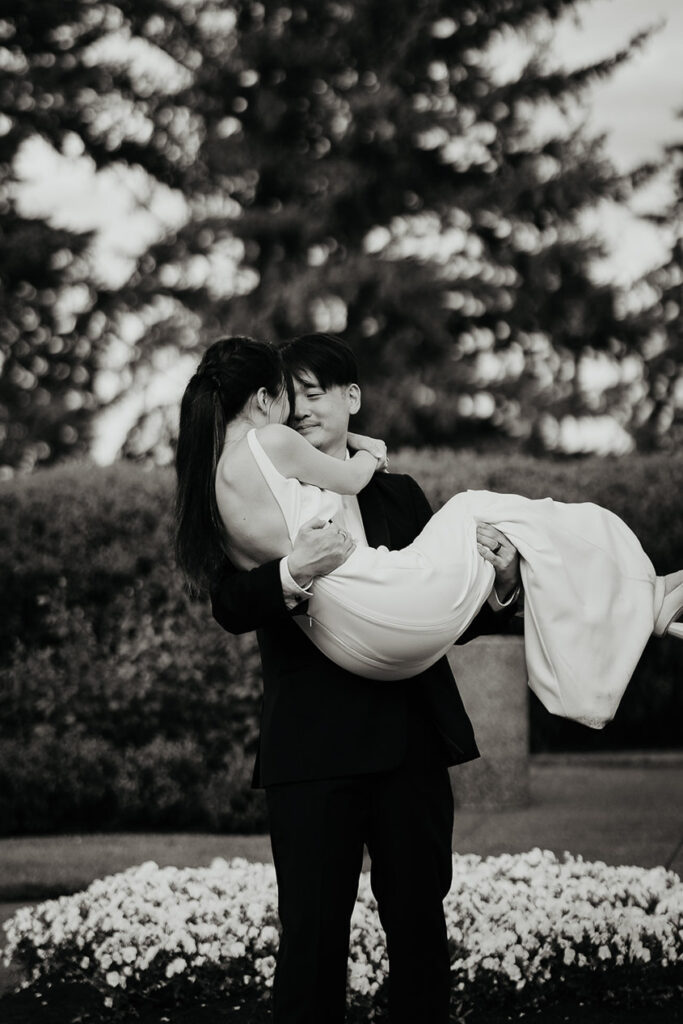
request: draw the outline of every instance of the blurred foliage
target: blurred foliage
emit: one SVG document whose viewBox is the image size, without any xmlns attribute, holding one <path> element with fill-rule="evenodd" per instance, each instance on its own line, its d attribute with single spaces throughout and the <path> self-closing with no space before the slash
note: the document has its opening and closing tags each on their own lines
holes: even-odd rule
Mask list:
<svg viewBox="0 0 683 1024">
<path fill-rule="evenodd" d="M 77 57 L 69 51 L 64 29 L 70 20 L 79 21 L 88 5 L 81 3 L 18 3 L 8 0 L 3 4 L 0 25 L 0 214 L 0 304 L 0 464 L 24 471 L 87 447 L 87 425 L 98 405 L 92 388 L 97 356 L 97 290 L 91 282 L 93 272 L 86 255 L 90 235 L 22 215 L 17 196 L 13 162 L 22 143 L 36 133 L 61 145 L 73 128 L 73 93 L 86 85 Z M 71 93 L 71 104 L 65 101 L 64 89 Z"/>
<path fill-rule="evenodd" d="M 646 276 L 643 285 L 645 296 L 644 303 L 648 306 L 649 331 L 644 347 L 646 383 L 642 400 L 638 405 L 634 423 L 635 433 L 641 447 L 650 449 L 660 446 L 664 437 L 671 449 L 679 449 L 683 440 L 683 424 L 680 411 L 683 404 L 683 143 L 668 147 L 668 156 L 674 183 L 673 199 L 669 207 L 662 215 L 650 218 L 659 226 L 673 233 L 673 245 L 669 261 Z"/>
<path fill-rule="evenodd" d="M 142 747 L 120 747 L 108 739 L 85 736 L 78 730 L 56 734 L 52 729 L 36 727 L 29 741 L 4 740 L 0 748 L 0 835 L 36 834 L 67 830 L 168 829 L 197 829 L 235 833 L 250 833 L 266 831 L 266 810 L 263 792 L 250 789 L 252 765 L 239 749 L 226 752 L 221 759 L 209 764 L 203 744 L 189 738 L 175 741 L 158 737 Z"/>
<path fill-rule="evenodd" d="M 140 826 L 252 830 L 265 824 L 262 794 L 249 788 L 257 741 L 261 698 L 260 663 L 254 637 L 229 637 L 213 622 L 207 605 L 188 601 L 173 565 L 171 534 L 172 477 L 169 470 L 146 470 L 125 462 L 106 470 L 73 463 L 0 484 L 0 829 L 4 834 L 72 828 L 112 829 Z M 542 461 L 518 455 L 406 451 L 395 457 L 397 471 L 410 472 L 423 484 L 435 506 L 464 486 L 600 502 L 622 515 L 637 532 L 660 572 L 683 565 L 683 509 L 669 482 L 683 467 L 683 456 L 630 456 L 620 460 Z M 679 747 L 683 695 L 674 640 L 651 641 L 614 722 L 599 734 L 549 715 L 532 702 L 532 749 Z"/>
<path fill-rule="evenodd" d="M 388 8 L 381 0 L 218 3 L 214 0 L 117 0 L 6 0 L 0 25 L 0 211 L 9 228 L 0 239 L 0 270 L 5 308 L 1 322 L 0 464 L 25 469 L 86 447 L 92 418 L 101 407 L 149 387 L 159 356 L 197 355 L 207 340 L 227 332 L 281 339 L 312 328 L 344 333 L 357 350 L 366 389 L 365 426 L 395 443 L 435 443 L 504 432 L 540 450 L 557 446 L 560 417 L 611 411 L 628 430 L 650 423 L 647 444 L 658 445 L 671 426 L 681 354 L 668 347 L 671 302 L 660 279 L 651 279 L 646 303 L 634 307 L 613 286 L 594 283 L 589 268 L 601 245 L 581 228 L 581 215 L 603 200 L 625 201 L 657 168 L 619 175 L 607 160 L 601 141 L 562 127 L 540 139 L 533 128 L 548 108 L 567 111 L 583 91 L 630 57 L 647 33 L 605 60 L 569 72 L 552 64 L 540 44 L 514 81 L 499 81 L 486 50 L 514 32 L 524 38 L 582 5 L 579 0 L 481 0 L 456 7 L 445 0 L 397 0 Z M 99 169 L 125 173 L 142 206 L 152 208 L 156 188 L 177 199 L 185 213 L 142 253 L 121 287 L 102 282 L 88 237 L 18 211 L 13 162 L 25 142 L 37 137 Z M 176 410 L 145 408 L 124 448 L 128 456 L 171 455 Z M 636 381 L 619 369 L 627 355 L 640 367 L 651 351 L 653 330 L 663 335 L 671 387 L 663 395 L 659 369 Z M 586 389 L 582 367 L 599 351 L 611 365 L 616 383 L 604 394 Z M 107 394 L 96 388 L 97 369 L 112 370 Z M 680 274 L 680 247 L 671 257 Z"/>
<path fill-rule="evenodd" d="M 106 472 L 73 464 L 2 485 L 0 537 L 3 621 L 0 630 L 0 734 L 2 738 L 0 820 L 8 831 L 79 827 L 165 826 L 252 829 L 265 821 L 261 795 L 249 791 L 251 768 L 258 730 L 259 658 L 252 638 L 226 638 L 205 607 L 187 601 L 173 564 L 170 518 L 172 495 L 170 473 L 149 473 L 124 465 Z"/>
</svg>

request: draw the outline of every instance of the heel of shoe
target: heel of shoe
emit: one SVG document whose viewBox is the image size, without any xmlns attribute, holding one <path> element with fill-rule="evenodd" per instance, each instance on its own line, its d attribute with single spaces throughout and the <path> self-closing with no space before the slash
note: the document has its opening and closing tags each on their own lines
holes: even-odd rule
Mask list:
<svg viewBox="0 0 683 1024">
<path fill-rule="evenodd" d="M 654 635 L 661 637 L 667 634 L 683 639 L 683 622 L 677 621 L 683 613 L 683 583 L 678 583 L 663 599 L 654 623 L 653 631 Z M 662 577 L 657 577 L 658 585 Z"/>
</svg>

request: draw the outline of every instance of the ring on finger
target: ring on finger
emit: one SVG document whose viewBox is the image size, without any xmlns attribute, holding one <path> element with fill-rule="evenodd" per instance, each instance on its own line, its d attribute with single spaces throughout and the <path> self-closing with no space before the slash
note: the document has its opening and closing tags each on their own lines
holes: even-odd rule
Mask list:
<svg viewBox="0 0 683 1024">
<path fill-rule="evenodd" d="M 493 554 L 497 554 L 500 550 L 502 546 L 503 545 L 499 542 L 498 542 L 495 548 L 492 549 Z"/>
</svg>

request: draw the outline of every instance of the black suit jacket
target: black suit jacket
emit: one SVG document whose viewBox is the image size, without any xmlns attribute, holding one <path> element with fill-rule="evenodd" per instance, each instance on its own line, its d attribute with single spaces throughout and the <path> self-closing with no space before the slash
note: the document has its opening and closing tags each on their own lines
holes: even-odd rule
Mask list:
<svg viewBox="0 0 683 1024">
<path fill-rule="evenodd" d="M 257 629 L 264 683 L 259 749 L 254 775 L 255 786 L 378 772 L 399 766 L 406 754 L 409 715 L 420 712 L 434 725 L 440 747 L 438 758 L 445 764 L 461 763 L 479 757 L 472 727 L 445 657 L 419 676 L 400 682 L 371 681 L 349 673 L 327 659 L 304 634 L 284 604 L 278 559 L 249 571 L 237 570 L 229 564 L 211 593 L 213 616 L 227 632 L 242 633 Z M 409 476 L 377 473 L 358 497 L 369 545 L 402 548 L 414 539 L 432 514 L 429 503 L 416 482 Z M 459 641 L 463 642 L 480 633 L 498 631 L 505 612 L 493 613 L 486 605 Z"/>
</svg>

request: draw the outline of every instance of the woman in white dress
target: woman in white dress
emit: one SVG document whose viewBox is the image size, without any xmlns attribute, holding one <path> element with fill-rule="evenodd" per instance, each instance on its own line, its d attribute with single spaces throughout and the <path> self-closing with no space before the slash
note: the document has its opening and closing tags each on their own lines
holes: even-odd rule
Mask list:
<svg viewBox="0 0 683 1024">
<path fill-rule="evenodd" d="M 335 572 L 315 580 L 306 615 L 295 619 L 327 657 L 359 676 L 384 681 L 414 677 L 440 658 L 470 624 L 492 591 L 494 568 L 478 553 L 476 523 L 493 523 L 519 550 L 525 609 L 525 651 L 529 684 L 550 712 L 599 728 L 612 718 L 650 634 L 683 636 L 683 571 L 659 578 L 633 532 L 615 514 L 591 503 L 571 504 L 482 491 L 467 491 L 454 496 L 436 513 L 411 545 L 398 551 L 359 546 Z M 333 522 L 342 494 L 357 494 L 376 472 L 386 468 L 386 449 L 383 442 L 350 434 L 354 455 L 345 461 L 320 453 L 288 425 L 292 390 L 276 348 L 244 337 L 217 341 L 207 351 L 183 396 L 177 452 L 176 554 L 190 584 L 202 590 L 212 579 L 225 555 L 239 568 L 249 569 L 289 553 L 300 526 L 317 515 Z"/>
</svg>

